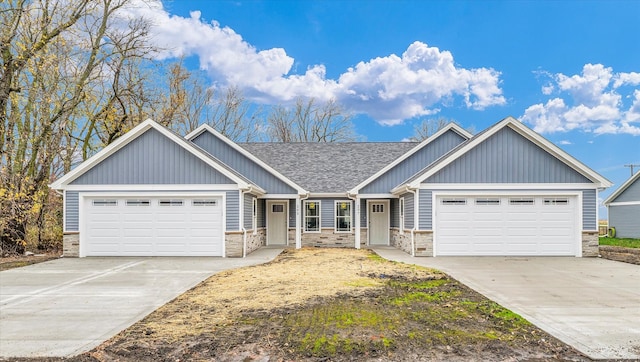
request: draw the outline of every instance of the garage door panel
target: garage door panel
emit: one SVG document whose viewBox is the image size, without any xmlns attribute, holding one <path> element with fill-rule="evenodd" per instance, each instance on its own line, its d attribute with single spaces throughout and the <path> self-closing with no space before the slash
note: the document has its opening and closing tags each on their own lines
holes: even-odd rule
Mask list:
<svg viewBox="0 0 640 362">
<path fill-rule="evenodd" d="M 435 205 L 435 255 L 576 255 L 578 226 L 576 220 L 576 216 L 578 204 L 576 196 L 563 196 L 499 195 L 485 196 L 470 195 L 464 196 L 438 196 Z"/>
<path fill-rule="evenodd" d="M 169 195 L 165 197 L 117 198 L 117 206 L 113 206 L 113 196 L 108 200 L 97 198 L 99 205 L 94 205 L 92 198 L 87 198 L 84 205 L 82 243 L 83 255 L 92 256 L 173 256 L 186 256 L 190 255 L 207 256 L 221 256 L 223 248 L 222 197 L 197 198 L 199 206 L 195 206 L 190 197 L 175 198 Z M 167 200 L 172 204 L 167 207 Z M 160 205 L 163 200 L 166 205 Z"/>
</svg>

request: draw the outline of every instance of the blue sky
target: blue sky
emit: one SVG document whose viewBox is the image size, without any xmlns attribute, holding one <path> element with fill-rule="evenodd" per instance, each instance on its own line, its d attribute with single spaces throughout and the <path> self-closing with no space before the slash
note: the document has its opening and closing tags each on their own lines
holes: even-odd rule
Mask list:
<svg viewBox="0 0 640 362">
<path fill-rule="evenodd" d="M 205 70 L 212 86 L 239 85 L 252 100 L 266 104 L 286 104 L 299 96 L 312 96 L 318 99 L 335 98 L 358 115 L 355 119 L 356 131 L 370 141 L 399 141 L 412 135 L 414 124 L 424 118 L 446 117 L 479 131 L 511 114 L 613 182 L 615 186 L 600 195 L 605 197 L 630 176 L 625 164 L 640 162 L 640 2 L 630 1 L 247 1 L 198 1 L 164 1 L 152 9 L 139 10 L 154 18 L 156 40 L 168 51 L 158 56 L 164 60 L 186 55 L 189 65 Z"/>
</svg>

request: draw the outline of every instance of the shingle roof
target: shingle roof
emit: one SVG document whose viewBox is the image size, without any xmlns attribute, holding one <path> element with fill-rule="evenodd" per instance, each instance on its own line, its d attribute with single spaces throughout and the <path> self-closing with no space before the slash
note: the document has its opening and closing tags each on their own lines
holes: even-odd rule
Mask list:
<svg viewBox="0 0 640 362">
<path fill-rule="evenodd" d="M 351 142 L 349 143 L 239 143 L 239 145 L 309 192 L 318 193 L 336 193 L 348 191 L 417 145 L 413 142 L 380 143 L 376 142 Z"/>
</svg>

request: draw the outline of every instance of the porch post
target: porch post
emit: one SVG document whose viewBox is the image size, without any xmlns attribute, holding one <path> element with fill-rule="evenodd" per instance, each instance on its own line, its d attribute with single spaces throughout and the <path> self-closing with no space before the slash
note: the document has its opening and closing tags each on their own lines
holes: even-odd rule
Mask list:
<svg viewBox="0 0 640 362">
<path fill-rule="evenodd" d="M 301 205 L 302 201 L 300 195 L 298 195 L 296 199 L 296 207 L 295 214 L 296 220 L 295 241 L 296 249 L 300 249 L 301 247 Z"/>
<path fill-rule="evenodd" d="M 356 195 L 355 204 L 355 214 L 354 212 L 355 218 L 354 222 L 355 228 L 355 247 L 356 249 L 360 249 L 361 245 L 360 241 L 361 237 L 360 216 L 360 195 Z"/>
</svg>

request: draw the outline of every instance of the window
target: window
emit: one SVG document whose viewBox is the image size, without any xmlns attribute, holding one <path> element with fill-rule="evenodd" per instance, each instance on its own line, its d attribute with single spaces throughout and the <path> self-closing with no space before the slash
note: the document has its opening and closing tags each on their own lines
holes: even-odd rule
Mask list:
<svg viewBox="0 0 640 362">
<path fill-rule="evenodd" d="M 383 213 L 384 211 L 384 204 L 373 204 L 372 207 L 372 212 L 375 213 Z"/>
<path fill-rule="evenodd" d="M 116 200 L 107 200 L 102 199 L 98 200 L 93 200 L 92 202 L 93 206 L 105 206 L 109 207 L 112 206 L 116 206 L 118 205 L 118 201 Z"/>
<path fill-rule="evenodd" d="M 304 206 L 305 204 L 304 211 L 304 230 L 307 232 L 320 232 L 320 201 L 305 201 Z"/>
<path fill-rule="evenodd" d="M 336 217 L 335 226 L 335 232 L 351 232 L 351 201 L 342 200 L 335 202 Z"/>
<path fill-rule="evenodd" d="M 284 205 L 280 204 L 273 204 L 272 207 L 272 212 L 275 213 L 280 213 L 284 212 Z"/>
<path fill-rule="evenodd" d="M 254 231 L 255 234 L 257 231 L 257 221 L 258 203 L 257 198 L 253 197 L 252 204 L 252 228 Z"/>
<path fill-rule="evenodd" d="M 441 204 L 444 205 L 466 205 L 466 199 L 464 198 L 444 198 L 441 200 Z"/>
<path fill-rule="evenodd" d="M 216 206 L 217 204 L 216 200 L 208 200 L 204 199 L 202 200 L 193 200 L 192 203 L 193 206 L 199 206 L 203 207 L 210 206 Z"/>
<path fill-rule="evenodd" d="M 183 200 L 160 200 L 159 203 L 160 206 L 182 206 L 183 204 Z"/>
<path fill-rule="evenodd" d="M 543 202 L 545 206 L 546 205 L 567 205 L 570 203 L 569 202 L 568 198 L 545 198 Z"/>
<path fill-rule="evenodd" d="M 404 220 L 405 216 L 405 198 L 403 197 L 399 199 L 399 225 L 400 233 L 403 233 L 404 229 L 404 224 L 405 224 Z"/>
<path fill-rule="evenodd" d="M 478 198 L 476 199 L 475 200 L 475 204 L 478 205 L 500 205 L 500 199 L 498 198 Z"/>
<path fill-rule="evenodd" d="M 143 200 L 137 199 L 134 199 L 130 200 L 126 200 L 126 205 L 136 207 L 141 206 L 143 207 L 150 206 L 150 200 Z"/>
<path fill-rule="evenodd" d="M 511 206 L 512 205 L 518 205 L 522 206 L 533 205 L 534 203 L 534 199 L 532 198 L 510 198 L 509 202 Z"/>
</svg>

